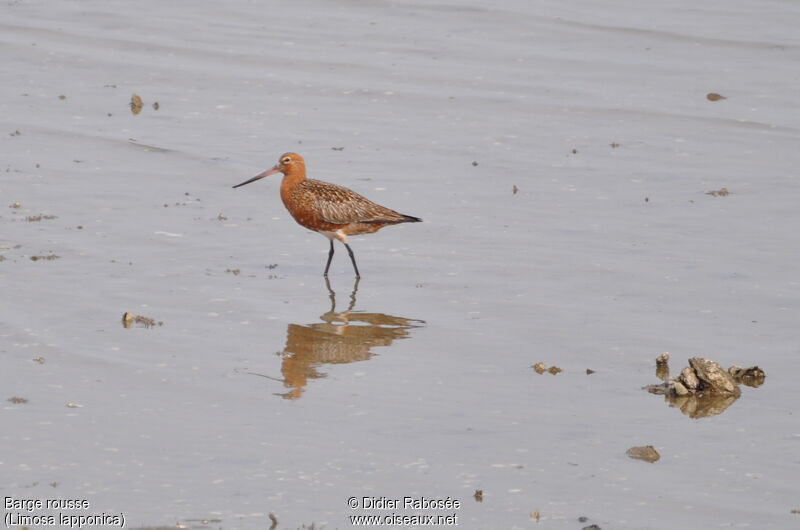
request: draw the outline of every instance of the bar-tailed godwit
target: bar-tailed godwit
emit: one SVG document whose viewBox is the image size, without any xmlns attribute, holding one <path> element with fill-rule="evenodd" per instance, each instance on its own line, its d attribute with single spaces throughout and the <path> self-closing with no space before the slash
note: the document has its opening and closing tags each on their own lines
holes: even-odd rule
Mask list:
<svg viewBox="0 0 800 530">
<path fill-rule="evenodd" d="M 298 154 L 289 152 L 282 155 L 275 166 L 233 187 L 237 188 L 276 173 L 283 173 L 280 191 L 281 198 L 285 206 L 297 223 L 328 238 L 331 243 L 324 275 L 327 276 L 334 252 L 333 240 L 337 239 L 345 245 L 353 265 L 356 277 L 360 277 L 353 252 L 347 242 L 347 236 L 372 233 L 377 231 L 385 226 L 407 222 L 421 222 L 420 218 L 402 214 L 373 202 L 347 188 L 326 182 L 306 178 L 305 160 Z"/>
</svg>

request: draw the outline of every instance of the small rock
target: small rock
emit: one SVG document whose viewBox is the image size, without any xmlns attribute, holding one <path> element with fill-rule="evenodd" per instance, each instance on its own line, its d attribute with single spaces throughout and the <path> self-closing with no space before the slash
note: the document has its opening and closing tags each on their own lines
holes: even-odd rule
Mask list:
<svg viewBox="0 0 800 530">
<path fill-rule="evenodd" d="M 738 395 L 740 391 L 733 378 L 730 374 L 722 369 L 718 363 L 704 358 L 695 357 L 689 360 L 689 364 L 694 370 L 698 378 L 705 383 L 704 390 L 716 394 L 725 394 Z"/>
<path fill-rule="evenodd" d="M 646 446 L 635 446 L 628 449 L 626 453 L 630 458 L 643 460 L 652 463 L 657 461 L 660 459 L 660 455 L 652 445 Z"/>
<path fill-rule="evenodd" d="M 683 384 L 678 381 L 674 381 L 673 384 L 673 388 L 676 396 L 686 396 L 690 394 L 690 392 Z"/>
<path fill-rule="evenodd" d="M 745 368 L 736 365 L 729 367 L 728 372 L 736 382 L 752 387 L 757 387 L 762 385 L 765 380 L 765 372 L 756 366 Z"/>
<path fill-rule="evenodd" d="M 690 367 L 685 367 L 681 372 L 680 377 L 679 375 L 680 380 L 687 389 L 691 391 L 694 391 L 698 389 L 700 385 L 700 381 L 697 376 L 694 370 Z"/>
</svg>

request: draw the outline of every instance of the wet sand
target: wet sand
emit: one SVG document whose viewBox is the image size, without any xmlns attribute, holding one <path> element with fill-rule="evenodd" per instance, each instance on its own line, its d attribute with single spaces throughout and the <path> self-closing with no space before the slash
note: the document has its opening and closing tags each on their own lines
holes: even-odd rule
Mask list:
<svg viewBox="0 0 800 530">
<path fill-rule="evenodd" d="M 91 508 L 69 514 L 124 514 L 129 527 L 170 526 L 268 529 L 272 512 L 282 528 L 351 528 L 350 515 L 456 515 L 461 528 L 532 528 L 577 529 L 594 523 L 605 530 L 728 527 L 783 529 L 797 525 L 797 403 L 799 214 L 798 11 L 788 3 L 740 0 L 701 7 L 682 1 L 656 6 L 609 0 L 588 6 L 508 1 L 489 9 L 476 2 L 333 3 L 305 1 L 278 8 L 237 0 L 219 4 L 14 1 L 0 5 L 0 54 L 6 80 L 0 87 L 0 142 L 5 168 L 0 177 L 0 399 L 0 495 L 17 499 L 86 499 Z M 363 278 L 356 287 L 344 247 L 337 247 L 328 287 L 322 277 L 328 241 L 296 225 L 280 203 L 278 176 L 235 190 L 230 187 L 273 165 L 285 150 L 303 154 L 311 177 L 342 184 L 390 208 L 425 219 L 351 240 Z M 692 419 L 641 388 L 655 382 L 654 358 L 666 350 L 679 368 L 692 356 L 764 368 L 768 379 L 712 418 Z M 365 498 L 457 500 L 458 509 L 364 508 Z M 628 447 L 653 445 L 661 457 L 653 463 L 628 458 Z M 121 325 L 125 311 L 154 320 L 153 327 Z M 563 369 L 556 376 L 532 370 L 537 361 Z M 144 104 L 135 116 L 128 105 L 134 93 Z"/>
</svg>

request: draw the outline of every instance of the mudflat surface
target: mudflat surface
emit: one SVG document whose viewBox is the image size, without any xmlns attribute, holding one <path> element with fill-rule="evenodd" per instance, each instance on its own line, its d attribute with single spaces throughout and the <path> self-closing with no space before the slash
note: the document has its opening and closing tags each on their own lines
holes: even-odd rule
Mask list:
<svg viewBox="0 0 800 530">
<path fill-rule="evenodd" d="M 460 528 L 636 529 L 709 528 L 786 529 L 800 523 L 798 403 L 800 217 L 798 76 L 800 11 L 792 2 L 740 0 L 703 5 L 682 0 L 660 5 L 608 0 L 582 5 L 557 2 L 344 2 L 302 1 L 276 7 L 254 2 L 5 2 L 0 7 L 0 295 L 0 496 L 14 500 L 83 499 L 89 508 L 6 509 L 5 515 L 124 515 L 126 527 L 269 528 L 273 513 L 280 528 L 352 528 L 351 516 L 456 516 Z M 328 288 L 322 277 L 328 242 L 296 225 L 279 201 L 279 175 L 233 191 L 231 186 L 273 165 L 285 150 L 304 155 L 311 177 L 343 185 L 393 209 L 425 219 L 351 240 L 364 278 L 355 286 L 347 254 L 338 246 Z M 666 350 L 675 373 L 693 356 L 764 368 L 768 378 L 713 417 L 692 418 L 641 388 L 655 382 L 654 358 Z M 628 447 L 651 445 L 661 454 L 655 463 L 628 458 Z M 403 497 L 458 503 L 457 507 L 405 507 Z M 125 311 L 154 320 L 125 328 L 120 321 Z M 532 370 L 537 361 L 563 369 L 557 376 Z M 134 93 L 144 102 L 138 115 L 128 105 Z"/>
</svg>

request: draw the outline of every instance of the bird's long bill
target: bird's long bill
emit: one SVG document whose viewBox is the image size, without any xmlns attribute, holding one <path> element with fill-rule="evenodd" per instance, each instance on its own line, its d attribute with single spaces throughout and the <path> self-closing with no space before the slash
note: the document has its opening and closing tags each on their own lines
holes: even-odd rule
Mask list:
<svg viewBox="0 0 800 530">
<path fill-rule="evenodd" d="M 268 176 L 279 172 L 280 170 L 276 167 L 274 167 L 257 175 L 245 181 L 233 186 L 233 188 L 237 188 L 256 181 Z"/>
</svg>

